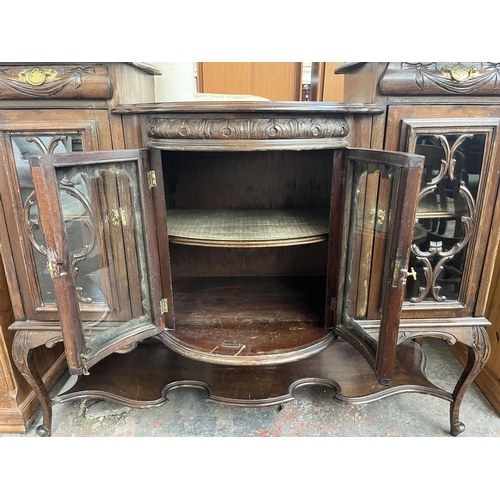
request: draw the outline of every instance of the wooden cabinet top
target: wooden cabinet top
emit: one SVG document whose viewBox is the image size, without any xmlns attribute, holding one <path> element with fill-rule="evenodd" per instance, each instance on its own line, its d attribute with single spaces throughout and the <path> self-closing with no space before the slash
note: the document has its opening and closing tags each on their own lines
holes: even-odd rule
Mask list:
<svg viewBox="0 0 500 500">
<path fill-rule="evenodd" d="M 351 131 L 345 115 L 382 113 L 382 109 L 374 105 L 313 102 L 263 101 L 193 101 L 187 102 L 153 103 L 126 105 L 113 108 L 112 112 L 122 114 L 142 115 L 143 147 L 176 150 L 181 149 L 224 151 L 283 149 L 302 149 L 341 148 L 347 145 L 344 139 Z"/>
<path fill-rule="evenodd" d="M 321 114 L 371 114 L 382 113 L 383 109 L 376 105 L 356 103 L 303 102 L 299 101 L 232 101 L 224 100 L 222 101 L 197 101 L 154 103 L 149 103 L 129 105 L 123 105 L 113 108 L 111 112 L 123 114 L 162 114 L 195 113 L 259 113 L 276 114 L 290 113 L 295 115 L 316 113 Z"/>
</svg>

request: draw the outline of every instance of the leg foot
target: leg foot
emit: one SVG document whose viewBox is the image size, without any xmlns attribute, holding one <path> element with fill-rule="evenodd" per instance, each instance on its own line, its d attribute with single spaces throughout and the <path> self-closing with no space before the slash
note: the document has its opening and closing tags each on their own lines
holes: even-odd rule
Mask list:
<svg viewBox="0 0 500 500">
<path fill-rule="evenodd" d="M 450 407 L 450 433 L 454 436 L 456 436 L 465 430 L 465 425 L 459 421 L 459 416 L 460 406 L 464 396 L 468 388 L 476 376 L 481 371 L 489 356 L 491 348 L 490 342 L 486 331 L 483 327 L 477 326 L 473 328 L 473 338 L 472 345 L 468 345 L 468 361 L 460 378 L 455 387 L 453 394 L 453 400 Z"/>
<path fill-rule="evenodd" d="M 13 343 L 12 350 L 13 359 L 18 369 L 30 385 L 35 393 L 40 403 L 43 417 L 43 424 L 37 428 L 37 434 L 41 436 L 50 436 L 51 432 L 52 412 L 52 408 L 49 394 L 36 367 L 33 362 L 33 346 L 30 341 L 30 333 L 27 331 L 18 331 L 15 336 Z"/>
<path fill-rule="evenodd" d="M 457 436 L 461 433 L 465 431 L 465 425 L 461 422 L 457 422 L 453 424 L 452 424 L 450 432 L 452 436 Z"/>
<path fill-rule="evenodd" d="M 40 437 L 50 437 L 51 433 L 50 429 L 44 426 L 45 425 L 41 425 L 37 427 L 36 432 Z"/>
</svg>

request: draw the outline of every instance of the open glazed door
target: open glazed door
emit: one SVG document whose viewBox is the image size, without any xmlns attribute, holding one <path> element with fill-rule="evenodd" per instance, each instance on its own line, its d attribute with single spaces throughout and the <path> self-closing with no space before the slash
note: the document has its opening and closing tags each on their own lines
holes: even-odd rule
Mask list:
<svg viewBox="0 0 500 500">
<path fill-rule="evenodd" d="M 411 272 L 409 262 L 423 161 L 423 156 L 383 151 L 347 148 L 344 177 L 345 189 L 343 230 L 340 252 L 341 256 L 339 298 L 337 302 L 337 333 L 355 346 L 371 364 L 381 384 L 389 385 L 393 373 L 401 312 L 407 275 Z"/>
<path fill-rule="evenodd" d="M 118 350 L 126 350 L 133 347 L 135 342 L 156 334 L 162 318 L 161 291 L 158 282 L 158 252 L 154 227 L 154 211 L 147 181 L 148 161 L 147 152 L 140 150 L 91 152 L 36 156 L 30 158 L 36 200 L 29 212 L 39 219 L 32 222 L 42 231 L 36 235 L 47 258 L 47 268 L 52 280 L 69 370 L 73 374 L 87 374 L 90 367 L 104 357 Z"/>
</svg>

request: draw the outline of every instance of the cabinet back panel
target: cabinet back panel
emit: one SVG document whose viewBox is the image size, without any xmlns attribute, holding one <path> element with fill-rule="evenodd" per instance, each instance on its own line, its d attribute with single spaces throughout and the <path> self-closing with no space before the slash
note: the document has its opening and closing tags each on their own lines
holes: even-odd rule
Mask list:
<svg viewBox="0 0 500 500">
<path fill-rule="evenodd" d="M 172 274 L 174 278 L 179 277 L 238 276 L 326 276 L 327 250 L 327 242 L 313 244 L 284 247 L 256 248 L 226 248 L 204 247 L 170 244 L 170 251 Z"/>
<path fill-rule="evenodd" d="M 205 208 L 209 209 L 226 208 L 316 208 L 329 207 L 330 201 L 333 158 L 333 150 L 319 150 L 315 151 L 289 151 L 229 152 L 161 152 L 164 171 L 167 208 Z"/>
</svg>

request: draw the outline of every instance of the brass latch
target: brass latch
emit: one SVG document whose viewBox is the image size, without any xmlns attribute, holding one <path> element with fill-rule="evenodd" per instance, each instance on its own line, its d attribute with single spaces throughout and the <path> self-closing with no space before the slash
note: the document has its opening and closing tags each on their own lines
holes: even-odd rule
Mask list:
<svg viewBox="0 0 500 500">
<path fill-rule="evenodd" d="M 395 261 L 394 266 L 392 281 L 392 287 L 396 287 L 399 279 L 400 279 L 403 285 L 406 285 L 407 281 L 407 276 L 411 275 L 416 282 L 417 276 L 416 272 L 412 266 L 410 273 L 406 268 L 401 269 L 401 261 Z M 400 273 L 402 273 L 401 279 Z"/>
<path fill-rule="evenodd" d="M 167 313 L 169 309 L 168 306 L 168 299 L 161 299 L 160 302 L 160 310 L 161 314 Z"/>
<path fill-rule="evenodd" d="M 126 212 L 121 208 L 117 208 L 119 209 L 113 209 L 110 213 L 110 220 L 113 226 L 117 227 L 121 224 L 123 226 L 127 226 L 127 221 Z"/>
<path fill-rule="evenodd" d="M 62 266 L 62 264 L 57 262 L 57 260 L 52 258 L 47 261 L 47 267 L 49 271 L 50 276 L 52 279 L 62 277 L 67 275 L 67 272 L 65 272 L 61 270 Z"/>
<path fill-rule="evenodd" d="M 156 175 L 155 171 L 149 171 L 147 172 L 148 184 L 149 188 L 157 187 L 157 184 Z"/>
<path fill-rule="evenodd" d="M 374 208 L 370 212 L 370 213 L 369 223 L 372 225 L 376 223 L 376 231 L 379 232 L 382 230 L 384 223 L 386 214 L 386 210 L 379 209 L 377 212 Z"/>
</svg>

